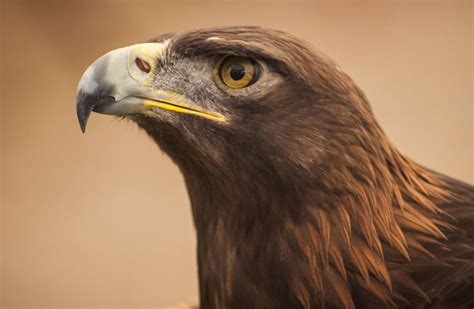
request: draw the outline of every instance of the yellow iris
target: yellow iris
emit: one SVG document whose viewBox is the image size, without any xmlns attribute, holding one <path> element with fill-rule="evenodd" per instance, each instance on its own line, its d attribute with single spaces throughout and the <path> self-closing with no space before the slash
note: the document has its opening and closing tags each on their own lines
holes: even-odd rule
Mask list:
<svg viewBox="0 0 474 309">
<path fill-rule="evenodd" d="M 220 67 L 220 77 L 223 83 L 228 87 L 236 89 L 243 88 L 251 84 L 255 77 L 256 71 L 255 65 L 249 58 L 238 56 L 231 56 L 226 58 L 223 62 Z"/>
</svg>

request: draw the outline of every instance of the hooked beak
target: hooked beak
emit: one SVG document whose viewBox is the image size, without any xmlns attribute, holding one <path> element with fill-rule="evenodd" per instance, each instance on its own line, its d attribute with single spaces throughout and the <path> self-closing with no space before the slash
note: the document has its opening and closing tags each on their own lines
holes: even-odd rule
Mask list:
<svg viewBox="0 0 474 309">
<path fill-rule="evenodd" d="M 152 109 L 159 108 L 174 112 L 188 114 L 216 121 L 224 121 L 226 117 L 216 112 L 203 110 L 188 98 L 175 92 L 157 89 L 153 85 L 153 79 L 157 66 L 159 57 L 163 54 L 165 47 L 164 43 L 143 43 L 113 50 L 97 59 L 85 72 L 81 78 L 78 87 L 76 99 L 76 105 L 77 115 L 82 132 L 84 132 L 89 118 L 92 111 L 103 114 L 123 116 L 135 114 L 144 114 L 157 115 Z"/>
</svg>

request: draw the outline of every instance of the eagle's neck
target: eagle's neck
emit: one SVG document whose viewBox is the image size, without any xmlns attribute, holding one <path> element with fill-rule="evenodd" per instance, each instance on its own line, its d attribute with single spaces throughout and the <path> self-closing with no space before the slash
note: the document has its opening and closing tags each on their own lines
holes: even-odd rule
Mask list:
<svg viewBox="0 0 474 309">
<path fill-rule="evenodd" d="M 324 171 L 324 175 L 295 169 L 293 173 L 281 173 L 267 162 L 219 175 L 210 170 L 193 167 L 188 170 L 182 166 L 191 201 L 197 231 L 201 302 L 203 307 L 294 307 L 302 304 L 308 306 L 320 305 L 353 307 L 356 300 L 351 296 L 354 290 L 351 286 L 365 287 L 373 290 L 367 298 L 379 298 L 380 303 L 392 304 L 393 279 L 389 274 L 388 259 L 408 264 L 413 247 L 419 247 L 427 239 L 442 239 L 445 218 L 436 204 L 448 195 L 442 187 L 442 181 L 430 172 L 401 156 L 396 150 L 389 147 L 386 162 L 381 162 L 367 156 L 367 165 L 361 171 L 341 166 Z M 418 239 L 406 234 L 414 230 L 422 237 Z M 281 175 L 292 175 L 287 180 Z"/>
<path fill-rule="evenodd" d="M 256 148 L 258 143 L 247 145 L 241 139 L 229 144 L 217 136 L 209 144 L 193 147 L 182 142 L 176 128 L 156 125 L 146 118 L 139 123 L 175 161 L 183 173 L 190 197 L 198 241 L 198 255 L 201 307 L 206 308 L 222 307 L 241 308 L 267 308 L 322 307 L 346 308 L 392 305 L 407 298 L 413 299 L 418 303 L 426 303 L 433 290 L 425 291 L 410 273 L 423 265 L 446 267 L 440 263 L 434 262 L 430 252 L 445 252 L 445 232 L 450 229 L 449 218 L 438 205 L 452 197 L 441 178 L 401 155 L 388 141 L 381 130 L 375 125 L 369 134 L 350 130 L 319 157 L 312 157 L 305 139 L 293 140 L 300 151 L 280 152 L 278 147 L 264 150 Z M 223 145 L 237 148 L 223 151 Z M 206 153 L 200 153 L 197 149 L 206 149 Z M 196 143 L 191 139 L 185 143 Z"/>
<path fill-rule="evenodd" d="M 304 198 L 295 190 L 295 186 L 289 186 L 285 180 L 258 169 L 252 168 L 241 170 L 230 178 L 223 175 L 210 175 L 209 171 L 196 174 L 183 171 L 192 205 L 193 215 L 197 232 L 198 244 L 198 255 L 201 303 L 202 308 L 220 308 L 224 307 L 249 308 L 284 307 L 294 307 L 299 303 L 298 299 L 290 292 L 290 275 L 293 271 L 292 256 L 300 254 L 293 251 L 294 236 L 288 234 L 288 228 L 291 223 L 300 220 L 298 210 L 305 206 Z"/>
</svg>

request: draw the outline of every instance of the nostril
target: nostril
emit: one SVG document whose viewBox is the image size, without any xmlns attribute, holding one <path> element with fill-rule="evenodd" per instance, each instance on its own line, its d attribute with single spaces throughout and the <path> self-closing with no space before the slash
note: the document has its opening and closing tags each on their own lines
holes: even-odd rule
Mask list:
<svg viewBox="0 0 474 309">
<path fill-rule="evenodd" d="M 146 73 L 149 73 L 151 69 L 151 67 L 149 63 L 144 60 L 141 59 L 137 57 L 135 60 L 135 63 L 140 70 Z"/>
</svg>

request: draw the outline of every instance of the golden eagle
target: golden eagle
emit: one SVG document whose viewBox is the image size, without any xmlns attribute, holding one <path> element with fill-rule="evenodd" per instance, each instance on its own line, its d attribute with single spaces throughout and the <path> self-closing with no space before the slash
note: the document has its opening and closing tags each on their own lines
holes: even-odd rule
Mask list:
<svg viewBox="0 0 474 309">
<path fill-rule="evenodd" d="M 199 269 L 200 305 L 205 308 L 464 308 L 474 303 L 474 187 L 421 166 L 400 153 L 390 142 L 375 119 L 367 98 L 354 82 L 329 59 L 302 41 L 284 32 L 256 27 L 225 27 L 166 34 L 148 42 L 114 50 L 97 59 L 85 72 L 80 81 L 77 96 L 77 114 L 83 132 L 91 111 L 125 117 L 144 129 L 181 169 L 189 194 L 197 237 L 197 257 Z"/>
</svg>

